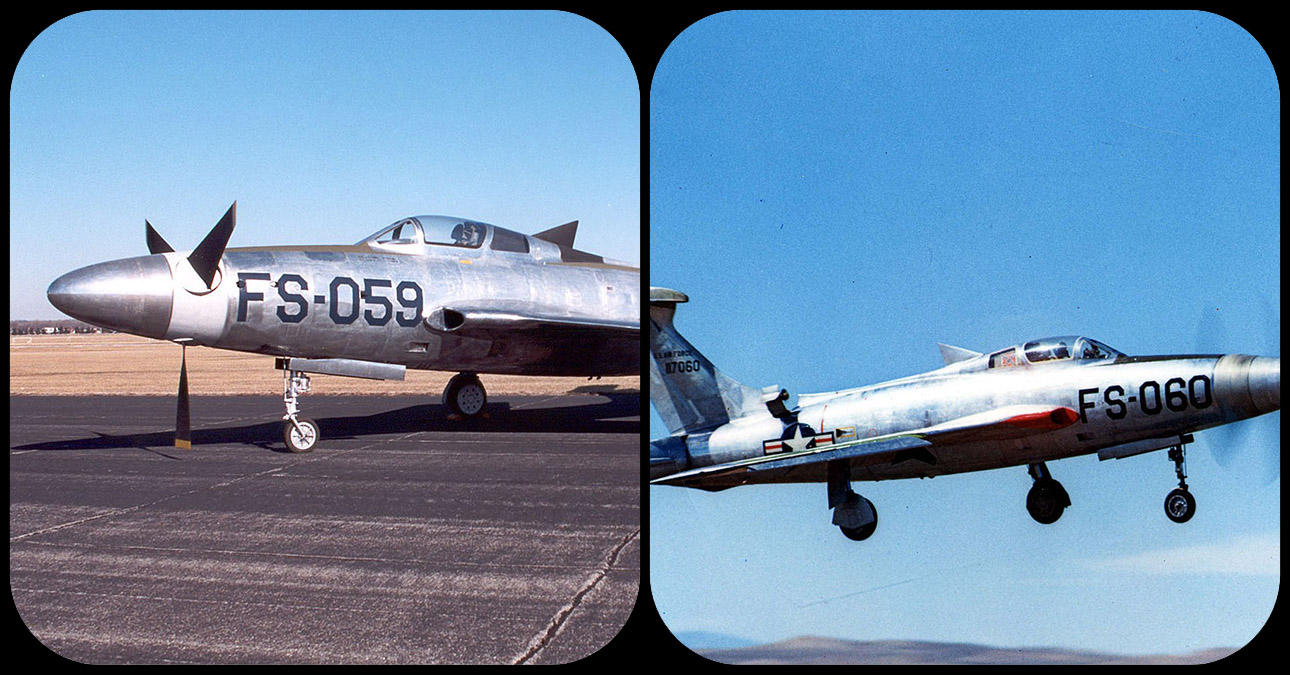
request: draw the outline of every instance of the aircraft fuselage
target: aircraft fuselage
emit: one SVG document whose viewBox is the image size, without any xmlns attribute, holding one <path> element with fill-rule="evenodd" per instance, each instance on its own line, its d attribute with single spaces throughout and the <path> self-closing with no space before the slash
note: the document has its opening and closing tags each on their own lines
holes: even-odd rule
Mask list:
<svg viewBox="0 0 1290 675">
<path fill-rule="evenodd" d="M 1035 463 L 1097 452 L 1109 459 L 1176 445 L 1180 435 L 1279 409 L 1279 363 L 1263 357 L 1228 356 L 1120 357 L 1114 360 L 1060 363 L 963 373 L 951 366 L 924 374 L 851 390 L 800 397 L 796 423 L 808 425 L 816 443 L 839 444 L 854 440 L 922 430 L 980 413 L 1015 405 L 1038 404 L 1067 409 L 1071 424 L 1018 438 L 971 438 L 894 463 L 851 462 L 851 480 L 874 480 L 925 477 Z M 651 479 L 686 469 L 721 464 L 790 451 L 780 441 L 786 425 L 768 412 L 742 417 L 706 433 L 689 434 L 684 440 L 685 457 L 669 466 L 658 465 Z M 747 472 L 736 485 L 766 482 L 825 482 L 827 468 L 819 462 L 779 471 Z M 1139 443 L 1158 438 L 1161 444 Z"/>
<path fill-rule="evenodd" d="M 459 249 L 437 256 L 377 252 L 362 246 L 231 248 L 224 252 L 213 289 L 207 290 L 180 253 L 163 253 L 92 265 L 63 277 L 63 288 L 73 289 L 100 277 L 113 279 L 119 293 L 85 293 L 86 301 L 67 310 L 91 323 L 151 337 L 232 350 L 306 358 L 346 358 L 404 365 L 410 368 L 538 375 L 619 375 L 639 372 L 639 341 L 632 336 L 556 335 L 543 340 L 540 331 L 460 331 L 441 316 L 435 331 L 426 321 L 436 310 L 452 312 L 461 307 L 541 308 L 554 317 L 567 308 L 612 319 L 635 320 L 640 308 L 638 269 L 613 264 L 509 261 L 499 252 Z M 70 291 L 62 302 L 77 302 Z"/>
</svg>

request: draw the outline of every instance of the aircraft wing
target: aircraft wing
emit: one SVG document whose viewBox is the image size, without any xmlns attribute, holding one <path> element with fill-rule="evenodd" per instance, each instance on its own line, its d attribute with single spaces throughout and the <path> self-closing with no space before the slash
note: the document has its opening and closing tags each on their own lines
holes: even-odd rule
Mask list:
<svg viewBox="0 0 1290 675">
<path fill-rule="evenodd" d="M 900 454 L 933 445 L 914 434 L 900 434 L 861 440 L 818 448 L 813 448 L 791 453 L 773 454 L 690 470 L 653 480 L 650 484 L 671 485 L 716 489 L 742 484 L 746 473 L 786 469 L 797 466 L 842 459 L 872 463 L 880 463 L 898 459 Z"/>
<path fill-rule="evenodd" d="M 899 462 L 914 459 L 935 463 L 935 458 L 927 448 L 944 449 L 959 443 L 1013 439 L 1060 429 L 1074 423 L 1079 418 L 1074 410 L 1061 406 L 1029 405 L 1012 405 L 960 418 L 922 429 L 839 443 L 821 445 L 794 452 L 772 454 L 694 469 L 653 480 L 651 484 L 684 486 L 719 490 L 755 480 L 753 474 L 836 460 L 848 460 L 853 464 L 868 465 Z"/>
</svg>

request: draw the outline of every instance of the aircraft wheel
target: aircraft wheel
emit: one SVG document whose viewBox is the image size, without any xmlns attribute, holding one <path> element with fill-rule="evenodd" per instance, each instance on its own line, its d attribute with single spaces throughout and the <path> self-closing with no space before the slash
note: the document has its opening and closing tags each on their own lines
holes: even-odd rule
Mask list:
<svg viewBox="0 0 1290 675">
<path fill-rule="evenodd" d="M 475 374 L 460 373 L 449 380 L 443 395 L 443 400 L 453 414 L 465 417 L 474 417 L 484 410 L 486 402 L 486 390 Z"/>
<path fill-rule="evenodd" d="M 320 437 L 319 428 L 313 420 L 307 419 L 298 419 L 303 435 L 290 420 L 284 424 L 284 440 L 289 450 L 294 453 L 305 453 L 312 452 Z"/>
<path fill-rule="evenodd" d="M 1169 519 L 1177 523 L 1187 522 L 1195 514 L 1196 504 L 1194 497 L 1185 489 L 1178 488 L 1171 491 L 1167 496 L 1164 502 L 1165 513 Z"/>
<path fill-rule="evenodd" d="M 877 512 L 871 501 L 864 497 L 864 500 L 874 515 L 874 520 L 870 523 L 857 528 L 850 528 L 839 526 L 844 536 L 854 541 L 862 541 L 870 537 L 876 529 L 877 523 Z"/>
<path fill-rule="evenodd" d="M 1069 505 L 1069 499 L 1058 481 L 1050 479 L 1036 480 L 1027 496 L 1027 510 L 1034 520 L 1042 524 L 1051 524 L 1055 522 L 1061 517 L 1065 507 Z"/>
</svg>

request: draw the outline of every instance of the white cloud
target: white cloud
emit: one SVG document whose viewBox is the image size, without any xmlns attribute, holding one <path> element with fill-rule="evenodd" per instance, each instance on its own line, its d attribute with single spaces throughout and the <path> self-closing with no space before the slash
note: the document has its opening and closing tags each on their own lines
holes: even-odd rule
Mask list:
<svg viewBox="0 0 1290 675">
<path fill-rule="evenodd" d="M 1280 576 L 1280 533 L 1268 533 L 1245 535 L 1223 543 L 1193 545 L 1088 561 L 1084 563 L 1099 570 L 1162 575 L 1191 574 L 1218 574 L 1252 576 Z"/>
</svg>

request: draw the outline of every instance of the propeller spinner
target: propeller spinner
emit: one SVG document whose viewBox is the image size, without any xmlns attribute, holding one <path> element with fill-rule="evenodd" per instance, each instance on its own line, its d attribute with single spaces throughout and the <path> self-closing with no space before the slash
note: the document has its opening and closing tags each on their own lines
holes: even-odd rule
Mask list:
<svg viewBox="0 0 1290 675">
<path fill-rule="evenodd" d="M 236 222 L 236 200 L 208 234 L 186 258 L 187 265 L 180 259 L 173 268 L 167 257 L 159 254 L 174 254 L 174 248 L 145 220 L 146 242 L 151 255 L 106 262 L 75 270 L 56 279 L 46 292 L 50 302 L 65 314 L 93 324 L 158 339 L 171 339 L 183 345 L 177 406 L 175 446 L 183 448 L 191 447 L 186 359 L 186 343 L 193 339 L 189 336 L 175 336 L 172 329 L 175 294 L 184 291 L 196 294 L 211 292 L 217 283 L 218 267 Z"/>
</svg>

